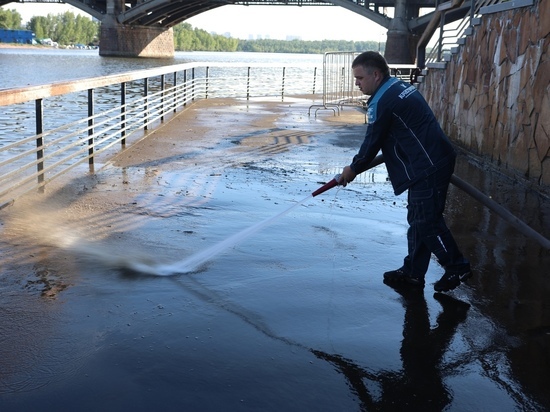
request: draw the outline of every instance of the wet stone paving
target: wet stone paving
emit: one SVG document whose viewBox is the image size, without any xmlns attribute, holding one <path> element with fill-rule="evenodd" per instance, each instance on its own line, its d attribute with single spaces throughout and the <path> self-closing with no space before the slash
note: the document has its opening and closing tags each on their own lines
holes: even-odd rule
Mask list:
<svg viewBox="0 0 550 412">
<path fill-rule="evenodd" d="M 348 164 L 364 139 L 364 112 L 346 107 L 338 116 L 327 110 L 308 116 L 311 99 L 297 97 L 280 101 L 227 99 L 200 101 L 96 169 L 94 174 L 77 173 L 49 185 L 45 193 L 21 199 L 0 212 L 2 265 L 0 272 L 0 411 L 383 411 L 541 411 L 550 409 L 550 303 L 550 253 L 454 186 L 450 187 L 446 218 L 460 246 L 472 263 L 474 278 L 449 293 L 434 293 L 433 284 L 444 272 L 434 259 L 429 266 L 425 289 L 391 288 L 382 282 L 382 273 L 399 267 L 406 252 L 406 195 L 394 196 L 383 164 L 361 175 L 351 184 L 311 198 L 311 194 Z M 548 238 L 550 223 L 548 199 L 495 172 L 484 164 L 461 153 L 455 172 Z M 198 267 L 183 270 L 187 258 L 209 251 Z"/>
</svg>

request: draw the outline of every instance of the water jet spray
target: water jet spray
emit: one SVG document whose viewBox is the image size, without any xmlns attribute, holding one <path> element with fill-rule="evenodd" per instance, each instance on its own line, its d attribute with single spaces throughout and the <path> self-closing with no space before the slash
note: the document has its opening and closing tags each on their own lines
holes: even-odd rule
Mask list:
<svg viewBox="0 0 550 412">
<path fill-rule="evenodd" d="M 151 265 L 140 262 L 136 262 L 130 265 L 129 268 L 136 271 L 163 276 L 167 276 L 179 273 L 189 273 L 197 270 L 208 261 L 213 259 L 217 255 L 231 247 L 233 247 L 244 240 L 288 213 L 311 198 L 308 196 L 276 215 L 247 228 L 208 248 L 192 255 L 183 260 L 171 264 L 157 265 Z M 338 185 L 340 175 L 336 175 L 334 178 L 313 192 L 310 197 L 314 197 Z"/>
</svg>

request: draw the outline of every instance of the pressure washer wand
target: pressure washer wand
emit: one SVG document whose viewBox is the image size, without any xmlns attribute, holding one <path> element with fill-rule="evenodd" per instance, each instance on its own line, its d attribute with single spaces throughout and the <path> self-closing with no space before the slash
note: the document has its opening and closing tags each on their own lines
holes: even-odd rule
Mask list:
<svg viewBox="0 0 550 412">
<path fill-rule="evenodd" d="M 318 189 L 316 191 L 312 192 L 312 196 L 314 197 L 336 186 L 338 186 L 338 181 L 340 177 L 340 174 L 337 174 L 334 178 Z"/>
</svg>

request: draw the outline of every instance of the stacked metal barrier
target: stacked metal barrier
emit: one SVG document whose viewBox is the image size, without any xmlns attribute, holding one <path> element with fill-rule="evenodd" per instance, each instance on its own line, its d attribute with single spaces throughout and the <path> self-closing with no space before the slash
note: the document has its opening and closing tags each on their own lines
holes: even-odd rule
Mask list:
<svg viewBox="0 0 550 412">
<path fill-rule="evenodd" d="M 355 106 L 363 104 L 364 97 L 360 91 L 355 86 L 355 81 L 352 71 L 352 62 L 359 53 L 353 52 L 329 52 L 324 54 L 323 65 L 323 103 L 310 106 L 310 113 L 312 108 L 315 108 L 315 115 L 318 110 L 332 110 L 336 115 L 342 105 L 351 105 Z"/>
<path fill-rule="evenodd" d="M 315 104 L 309 107 L 309 114 L 311 114 L 311 110 L 315 108 L 315 116 L 318 110 L 332 110 L 334 114 L 338 113 L 343 106 L 354 106 L 365 107 L 368 96 L 363 95 L 361 91 L 355 86 L 355 80 L 352 70 L 352 65 L 355 57 L 361 53 L 355 52 L 328 52 L 324 54 L 323 65 L 323 100 L 322 104 Z M 411 73 L 416 69 L 416 65 L 398 64 L 391 64 L 390 69 L 391 75 L 398 77 L 406 81 L 411 81 Z"/>
</svg>

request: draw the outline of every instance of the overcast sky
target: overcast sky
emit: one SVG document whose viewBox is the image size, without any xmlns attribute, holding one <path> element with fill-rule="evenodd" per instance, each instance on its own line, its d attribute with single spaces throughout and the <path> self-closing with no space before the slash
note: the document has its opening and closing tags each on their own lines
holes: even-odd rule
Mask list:
<svg viewBox="0 0 550 412">
<path fill-rule="evenodd" d="M 379 41 L 384 41 L 386 29 L 367 19 L 357 14 L 337 6 L 253 6 L 245 6 L 227 5 L 201 14 L 186 21 L 194 27 L 221 34 L 229 33 L 231 37 L 243 39 L 256 38 L 286 39 L 296 37 L 305 40 L 322 40 L 326 39 L 364 41 L 368 40 Z M 68 10 L 74 13 L 86 14 L 71 6 L 62 4 L 10 3 L 2 7 L 6 9 L 16 9 L 22 16 L 24 21 L 28 21 L 32 16 L 63 13 Z"/>
</svg>

